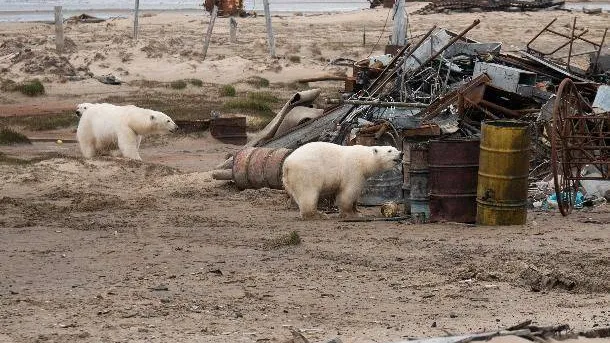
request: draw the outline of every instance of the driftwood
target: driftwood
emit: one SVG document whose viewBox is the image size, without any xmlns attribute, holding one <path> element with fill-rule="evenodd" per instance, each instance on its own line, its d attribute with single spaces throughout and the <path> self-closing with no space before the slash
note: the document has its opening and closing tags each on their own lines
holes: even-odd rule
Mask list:
<svg viewBox="0 0 610 343">
<path fill-rule="evenodd" d="M 329 75 L 325 75 L 325 76 L 314 77 L 301 79 L 297 80 L 298 83 L 304 83 L 322 81 L 330 81 L 335 80 L 340 81 L 344 81 L 348 79 L 346 76 Z"/>
</svg>

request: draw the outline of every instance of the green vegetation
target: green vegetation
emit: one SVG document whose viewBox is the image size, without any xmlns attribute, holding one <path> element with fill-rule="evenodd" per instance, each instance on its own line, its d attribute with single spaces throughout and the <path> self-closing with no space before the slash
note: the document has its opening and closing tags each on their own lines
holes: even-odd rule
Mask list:
<svg viewBox="0 0 610 343">
<path fill-rule="evenodd" d="M 262 101 L 251 99 L 234 99 L 224 103 L 223 108 L 227 110 L 239 110 L 244 112 L 249 113 L 257 114 L 265 116 L 272 116 L 273 112 L 270 106 L 266 103 Z"/>
<path fill-rule="evenodd" d="M 269 87 L 270 82 L 266 79 L 258 76 L 253 76 L 249 78 L 245 81 L 245 82 L 256 88 Z"/>
<path fill-rule="evenodd" d="M 29 80 L 15 86 L 15 90 L 17 90 L 26 95 L 34 97 L 37 96 L 45 94 L 45 90 L 44 85 L 37 79 L 33 79 L 35 80 Z"/>
<path fill-rule="evenodd" d="M 14 126 L 21 127 L 27 130 L 39 131 L 56 129 L 76 126 L 78 122 L 78 118 L 70 112 L 66 112 L 58 115 L 40 116 L 18 117 L 6 117 L 1 119 L 1 124 L 8 126 Z"/>
<path fill-rule="evenodd" d="M 186 81 L 182 80 L 175 80 L 170 83 L 170 87 L 173 89 L 179 90 L 184 89 L 188 86 L 187 85 Z"/>
<path fill-rule="evenodd" d="M 267 247 L 270 248 L 275 248 L 275 249 L 287 246 L 295 246 L 299 245 L 303 242 L 302 241 L 297 231 L 293 231 L 288 234 L 279 237 L 272 240 L 267 243 Z"/>
<path fill-rule="evenodd" d="M 220 96 L 227 97 L 232 97 L 236 96 L 236 90 L 234 86 L 229 84 L 225 85 L 223 85 L 220 89 Z"/>
<path fill-rule="evenodd" d="M 261 102 L 267 102 L 276 103 L 280 101 L 281 100 L 269 92 L 252 92 L 248 94 L 248 99 L 249 99 Z"/>
<path fill-rule="evenodd" d="M 0 128 L 0 145 L 26 144 L 31 144 L 31 141 L 23 134 L 13 130 L 10 128 Z"/>
<path fill-rule="evenodd" d="M 203 85 L 203 81 L 199 79 L 189 79 L 189 83 L 193 85 L 194 86 L 198 87 L 202 87 Z"/>
</svg>

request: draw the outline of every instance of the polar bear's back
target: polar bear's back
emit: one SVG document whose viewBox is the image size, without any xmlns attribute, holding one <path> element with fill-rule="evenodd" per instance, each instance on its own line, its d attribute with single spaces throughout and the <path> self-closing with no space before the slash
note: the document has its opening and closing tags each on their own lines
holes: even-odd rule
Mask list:
<svg viewBox="0 0 610 343">
<path fill-rule="evenodd" d="M 126 111 L 118 106 L 102 103 L 104 104 L 95 104 L 87 109 L 83 114 L 79 122 L 77 130 L 77 136 L 79 140 L 84 139 L 89 139 L 95 141 L 96 145 L 103 145 L 112 143 L 116 143 L 117 135 L 117 130 L 124 125 Z"/>
</svg>

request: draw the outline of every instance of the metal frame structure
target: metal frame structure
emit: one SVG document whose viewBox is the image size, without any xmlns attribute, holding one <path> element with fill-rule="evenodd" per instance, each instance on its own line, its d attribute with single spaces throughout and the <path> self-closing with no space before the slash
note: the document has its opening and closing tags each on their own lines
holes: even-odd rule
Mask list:
<svg viewBox="0 0 610 343">
<path fill-rule="evenodd" d="M 567 78 L 560 83 L 554 105 L 553 116 L 551 124 L 551 160 L 558 205 L 562 215 L 567 216 L 573 209 L 580 180 L 610 180 L 610 112 L 606 112 L 595 114 L 592 108 L 581 96 L 575 83 L 571 79 Z M 583 176 L 582 171 L 586 165 L 594 165 L 600 172 L 602 176 Z"/>
</svg>

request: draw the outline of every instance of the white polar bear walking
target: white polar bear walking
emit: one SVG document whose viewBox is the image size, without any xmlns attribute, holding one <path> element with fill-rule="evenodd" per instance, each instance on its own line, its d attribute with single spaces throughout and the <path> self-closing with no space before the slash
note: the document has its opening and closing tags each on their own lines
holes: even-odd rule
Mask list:
<svg viewBox="0 0 610 343">
<path fill-rule="evenodd" d="M 401 162 L 402 152 L 391 146 L 344 146 L 323 142 L 312 142 L 299 147 L 285 159 L 282 169 L 282 180 L 284 187 L 299 207 L 301 218 L 310 219 L 324 217 L 323 213 L 317 212 L 317 206 L 320 195 L 336 194 L 336 202 L 339 207 L 341 217 L 354 216 L 356 209 L 356 204 L 367 178 L 391 169 Z"/>
<path fill-rule="evenodd" d="M 105 151 L 117 146 L 123 157 L 140 160 L 139 147 L 143 135 L 160 134 L 176 131 L 177 126 L 170 117 L 164 113 L 131 105 L 125 106 L 120 106 L 104 103 L 91 104 L 85 103 L 77 106 L 77 113 L 82 113 L 77 130 L 77 138 L 82 153 L 85 158 L 91 158 L 101 151 Z"/>
</svg>

